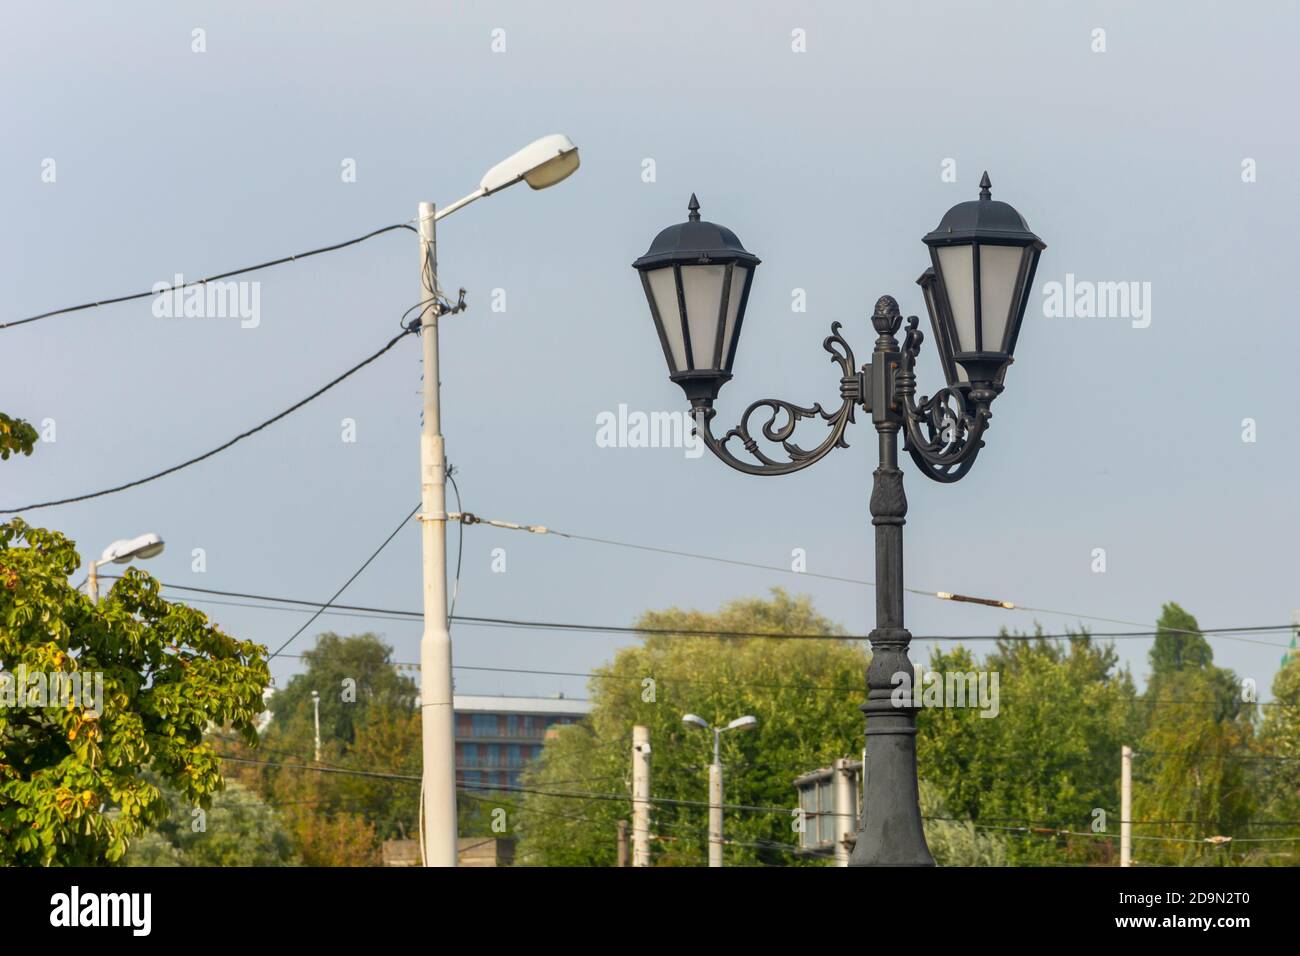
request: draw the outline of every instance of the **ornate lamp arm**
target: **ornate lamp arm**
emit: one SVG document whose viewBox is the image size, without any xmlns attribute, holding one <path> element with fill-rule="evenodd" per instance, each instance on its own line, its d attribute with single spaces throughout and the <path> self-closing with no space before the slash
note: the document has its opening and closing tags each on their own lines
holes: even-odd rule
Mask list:
<svg viewBox="0 0 1300 956">
<path fill-rule="evenodd" d="M 831 413 L 824 410 L 819 403 L 807 408 L 779 399 L 764 399 L 754 402 L 745 410 L 738 425 L 718 438 L 712 434 L 711 422 L 716 413 L 708 399 L 693 402 L 694 430 L 717 457 L 736 470 L 755 475 L 784 475 L 806 468 L 824 457 L 836 447 L 849 447 L 844 438 L 845 429 L 855 419 L 855 406 L 861 402 L 865 393 L 864 373 L 857 371 L 852 350 L 840 333 L 841 323 L 834 322 L 822 346 L 841 369 L 840 394 L 843 401 L 838 411 Z M 824 440 L 808 451 L 791 441 L 799 420 L 820 417 L 831 430 Z M 750 419 L 760 409 L 766 409 L 767 415 L 759 430 L 763 438 L 780 446 L 789 460 L 773 458 L 761 448 L 750 430 Z M 738 439 L 747 453 L 757 460 L 758 464 L 735 457 L 726 446 L 733 439 Z M 786 418 L 779 422 L 783 412 Z"/>
<path fill-rule="evenodd" d="M 812 465 L 838 447 L 849 447 L 844 437 L 848 425 L 854 421 L 857 406 L 872 414 L 877 424 L 892 423 L 903 432 L 904 446 L 921 472 L 929 478 L 942 483 L 957 482 L 969 472 L 981 448 L 991 415 L 990 404 L 1001 389 L 996 383 L 973 383 L 969 386 L 944 386 L 932 396 L 916 399 L 915 362 L 924 339 L 915 316 L 909 317 L 901 351 L 894 336 L 901 322 L 895 301 L 886 295 L 877 306 L 876 318 L 881 335 L 869 366 L 856 370 L 853 351 L 840 333 L 842 323 L 834 322 L 822 346 L 841 369 L 840 392 L 842 403 L 837 412 L 826 412 L 819 403 L 806 407 L 779 399 L 761 399 L 748 406 L 737 425 L 717 438 L 710 427 L 716 413 L 709 398 L 693 400 L 694 430 L 714 455 L 734 469 L 753 475 L 786 475 Z M 821 418 L 831 431 L 817 446 L 806 450 L 792 440 L 800 420 Z M 782 449 L 784 460 L 764 450 L 751 430 L 751 418 L 762 409 L 764 414 L 757 434 Z M 737 457 L 727 446 L 736 438 L 754 462 Z"/>
<path fill-rule="evenodd" d="M 969 389 L 944 387 L 930 397 L 922 396 L 918 402 L 914 401 L 915 385 L 914 364 L 924 338 L 915 315 L 907 319 L 907 330 L 901 354 L 901 366 L 895 375 L 895 391 L 902 404 L 901 410 L 904 428 L 904 446 L 922 473 L 933 480 L 944 483 L 956 482 L 968 473 L 984 443 L 982 437 L 992 416 L 989 407 L 997 392 L 996 387 L 982 383 L 972 385 Z"/>
</svg>

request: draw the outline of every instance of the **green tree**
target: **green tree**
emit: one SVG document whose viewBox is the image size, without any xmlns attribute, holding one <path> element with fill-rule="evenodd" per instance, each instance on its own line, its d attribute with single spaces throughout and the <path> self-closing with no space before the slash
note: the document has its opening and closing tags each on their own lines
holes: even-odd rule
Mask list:
<svg viewBox="0 0 1300 956">
<path fill-rule="evenodd" d="M 255 791 L 230 780 L 225 789 L 213 797 L 210 811 L 195 810 L 177 789 L 161 786 L 167 802 L 167 815 L 130 847 L 124 862 L 130 866 L 285 866 L 295 864 L 291 838 L 274 808 L 262 801 Z"/>
<path fill-rule="evenodd" d="M 0 460 L 6 460 L 13 454 L 31 455 L 35 444 L 39 436 L 35 429 L 28 422 L 0 413 Z"/>
<path fill-rule="evenodd" d="M 1228 844 L 1203 843 L 1208 836 L 1246 836 L 1243 826 L 1254 810 L 1259 766 L 1244 760 L 1252 747 L 1254 708 L 1246 706 L 1235 673 L 1213 664 L 1213 652 L 1195 617 L 1175 602 L 1164 604 L 1149 658 L 1152 670 L 1144 697 L 1145 727 L 1135 762 L 1134 811 L 1136 819 L 1154 822 L 1135 825 L 1135 835 L 1164 839 L 1140 840 L 1135 845 L 1135 859 L 1181 865 L 1244 863 L 1247 857 Z"/>
<path fill-rule="evenodd" d="M 1119 669 L 1113 644 L 1098 645 L 1082 632 L 1063 646 L 1046 640 L 1007 635 L 980 664 L 965 647 L 933 652 L 927 669 L 943 674 L 985 671 L 998 679 L 997 710 L 966 707 L 923 707 L 918 716 L 918 763 L 920 778 L 934 789 L 952 817 L 990 826 L 1026 827 L 1091 834 L 1106 814 L 1103 833 L 1118 834 L 1120 747 L 1136 738 L 1135 690 L 1128 672 Z M 1112 840 L 1098 836 L 1056 837 L 1021 831 L 1006 841 L 1006 859 L 1015 865 L 1108 859 Z"/>
<path fill-rule="evenodd" d="M 1007 839 L 1000 834 L 979 830 L 972 822 L 949 819 L 950 813 L 940 794 L 938 787 L 927 781 L 921 781 L 919 799 L 927 845 L 937 865 L 949 867 L 995 867 L 1008 865 Z"/>
<path fill-rule="evenodd" d="M 292 677 L 286 687 L 276 693 L 270 703 L 273 719 L 266 738 L 310 754 L 314 735 L 313 690 L 320 695 L 321 740 L 337 751 L 346 749 L 355 741 L 359 722 L 371 707 L 389 707 L 408 711 L 413 708 L 417 695 L 417 687 L 411 678 L 398 672 L 392 660 L 392 648 L 373 633 L 344 636 L 329 632 L 318 635 L 315 647 L 303 652 L 304 671 Z"/>
<path fill-rule="evenodd" d="M 356 736 L 352 746 L 340 755 L 338 763 L 342 767 L 419 777 L 422 771 L 422 736 L 421 715 L 417 709 L 375 705 L 364 712 L 356 727 Z M 417 836 L 419 786 L 407 781 L 359 776 L 335 775 L 327 782 L 329 791 L 339 807 L 361 815 L 373 825 L 380 840 L 413 838 Z"/>
<path fill-rule="evenodd" d="M 420 770 L 420 715 L 416 706 L 416 683 L 395 668 L 391 647 L 372 633 L 346 636 L 325 632 L 303 656 L 306 668 L 269 702 L 274 717 L 264 736 L 265 745 L 258 757 L 267 763 L 250 776 L 267 802 L 284 809 L 296 852 L 308 865 L 364 865 L 378 862 L 381 841 L 417 837 L 419 786 L 402 779 L 317 773 L 303 767 L 312 763 L 314 744 L 313 689 L 320 694 L 322 763 L 332 768 L 419 776 Z"/>
<path fill-rule="evenodd" d="M 1227 719 L 1216 708 L 1222 686 L 1212 667 L 1191 666 L 1167 675 L 1160 683 L 1160 698 L 1152 709 L 1148 727 L 1135 758 L 1134 785 L 1134 815 L 1137 820 L 1170 822 L 1135 827 L 1135 835 L 1164 837 L 1164 841 L 1137 841 L 1134 853 L 1139 862 L 1196 865 L 1242 862 L 1231 847 L 1204 843 L 1206 837 L 1247 835 L 1243 823 L 1251 818 L 1255 806 L 1253 770 L 1242 758 L 1248 756 L 1252 729 L 1247 719 Z"/>
<path fill-rule="evenodd" d="M 167 800 L 144 773 L 150 769 L 188 801 L 206 807 L 223 782 L 219 760 L 203 733 L 210 724 L 225 725 L 251 743 L 257 739 L 252 723 L 262 708 L 262 691 L 269 679 L 265 647 L 234 639 L 210 624 L 201 612 L 162 600 L 156 580 L 137 570 L 129 569 L 97 606 L 68 582 L 81 563 L 74 544 L 58 532 L 37 529 L 16 518 L 0 527 L 0 660 L 8 673 L 4 693 L 13 692 L 14 703 L 0 708 L 0 862 L 7 865 L 62 864 L 90 865 L 121 861 L 130 840 L 167 815 Z M 41 695 L 41 685 L 74 677 L 82 680 L 82 696 L 58 700 Z"/>
<path fill-rule="evenodd" d="M 1266 821 L 1300 821 L 1300 656 L 1292 656 L 1277 673 L 1272 684 L 1273 702 L 1265 710 L 1256 740 L 1256 765 L 1260 771 L 1258 795 L 1259 817 Z M 1260 851 L 1260 862 L 1300 865 L 1300 843 L 1284 843 Z M 1293 827 L 1253 827 L 1250 834 L 1255 837 L 1283 837 L 1296 835 Z"/>
<path fill-rule="evenodd" d="M 1168 687 L 1176 676 L 1191 671 L 1202 672 L 1206 678 L 1204 689 L 1211 699 L 1217 720 L 1234 719 L 1242 713 L 1242 701 L 1237 677 L 1231 670 L 1214 666 L 1212 648 L 1200 631 L 1197 619 L 1175 602 L 1163 604 L 1161 615 L 1157 622 L 1157 633 L 1149 655 L 1152 672 L 1147 686 L 1146 699 L 1158 707 L 1161 697 L 1174 696 Z"/>
<path fill-rule="evenodd" d="M 524 779 L 529 790 L 569 793 L 565 798 L 537 793 L 482 798 L 477 804 L 506 810 L 509 824 L 521 837 L 517 861 L 522 864 L 607 866 L 615 862 L 617 820 L 629 819 L 628 782 L 632 726 L 648 725 L 653 752 L 654 840 L 652 850 L 656 865 L 701 865 L 707 857 L 707 766 L 711 759 L 712 735 L 682 724 L 682 715 L 692 711 L 716 725 L 750 713 L 759 719 L 756 730 L 722 736 L 727 809 L 724 819 L 729 865 L 797 863 L 794 778 L 862 750 L 865 654 L 860 642 L 830 640 L 739 638 L 652 634 L 638 646 L 621 649 L 590 683 L 593 712 L 587 720 L 561 728 Z M 771 598 L 734 601 L 715 614 L 675 609 L 641 615 L 639 627 L 672 631 L 762 632 L 775 634 L 844 633 L 837 625 L 816 613 L 807 597 L 793 598 L 777 588 Z"/>
</svg>

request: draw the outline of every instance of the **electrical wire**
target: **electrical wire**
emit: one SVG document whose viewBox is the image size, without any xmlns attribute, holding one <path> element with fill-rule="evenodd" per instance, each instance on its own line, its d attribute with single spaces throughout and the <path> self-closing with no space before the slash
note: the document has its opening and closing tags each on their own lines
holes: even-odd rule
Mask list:
<svg viewBox="0 0 1300 956">
<path fill-rule="evenodd" d="M 854 641 L 869 640 L 869 635 L 825 633 L 790 633 L 586 624 L 477 616 L 457 615 L 452 620 L 472 626 L 599 633 L 621 633 L 675 637 L 784 639 Z M 989 641 L 1030 642 L 1038 640 L 1074 640 L 1084 636 L 1079 633 L 1066 633 L 1021 635 L 1013 634 L 935 635 L 912 635 L 912 642 L 939 642 Z M 302 605 L 317 608 L 321 602 L 242 592 L 237 592 L 160 582 L 162 587 L 180 591 L 283 604 Z M 1201 629 L 1202 636 L 1228 639 L 1238 633 L 1267 633 L 1292 630 L 1292 624 Z M 389 619 L 422 619 L 422 612 L 367 606 L 330 604 L 336 610 L 366 614 L 389 615 Z M 1087 637 L 1101 639 L 1148 639 L 1165 631 L 1159 630 L 1092 632 Z M 1289 646 L 1276 642 L 1254 641 L 1267 646 L 1285 648 Z M 120 576 L 100 575 L 105 579 L 114 579 Z M 238 605 L 256 608 L 259 605 Z"/>
<path fill-rule="evenodd" d="M 1071 836 L 1117 840 L 1118 834 L 1078 831 L 1028 820 L 1022 826 L 1001 826 L 973 819 L 922 816 L 923 820 L 954 822 L 970 825 L 978 829 L 1047 836 Z M 566 799 L 624 802 L 632 800 L 629 794 L 601 792 L 553 791 L 532 787 L 509 785 L 495 785 L 492 792 L 518 793 Z M 318 767 L 303 765 L 288 765 L 218 754 L 223 758 L 245 763 L 265 764 L 283 769 L 339 774 L 414 782 L 421 780 L 418 776 L 358 770 L 342 770 L 330 767 Z M 799 808 L 723 803 L 721 809 L 741 812 L 790 814 Z M 710 802 L 660 797 L 650 797 L 651 805 L 704 809 L 710 808 Z M 1184 838 L 1133 834 L 1131 839 L 1152 842 L 1196 844 L 1208 843 L 1210 838 Z M 1231 842 L 1300 842 L 1300 837 L 1289 838 L 1231 838 Z"/>
<path fill-rule="evenodd" d="M 0 330 L 23 325 L 45 319 L 98 307 L 151 297 L 248 273 L 346 248 L 391 231 L 405 229 L 418 234 L 418 230 L 405 222 L 386 226 L 363 235 L 345 241 L 214 275 L 153 290 L 105 299 L 62 308 L 0 324 Z"/>
<path fill-rule="evenodd" d="M 277 650 L 268 657 L 268 662 L 274 659 L 305 630 L 343 593 L 378 556 L 416 514 L 421 506 L 417 504 L 401 521 L 398 525 L 378 547 L 331 597 L 326 603 L 319 606 L 315 613 L 295 631 L 293 635 L 283 642 Z"/>
<path fill-rule="evenodd" d="M 560 537 L 580 541 L 756 569 L 871 587 L 876 587 L 874 582 L 862 579 L 804 571 L 797 571 L 791 568 L 622 541 L 561 531 L 542 525 L 528 525 L 495 519 L 485 519 L 473 514 L 456 515 L 463 523 L 484 524 L 499 528 Z M 1053 615 L 1129 626 L 1142 627 L 1143 623 L 1106 617 L 1031 606 L 1003 600 L 975 597 L 948 592 L 904 586 L 903 591 L 920 596 L 1011 610 Z M 1193 635 L 1203 635 L 1212 631 L 1175 628 L 1163 628 L 1163 632 Z M 1243 642 L 1279 646 L 1243 638 L 1224 638 Z M 1293 625 L 1286 625 L 1266 630 L 1287 630 Z M 1234 630 L 1259 630 L 1251 627 Z"/>
<path fill-rule="evenodd" d="M 103 490 L 65 498 L 35 503 L 19 507 L 0 509 L 0 514 L 12 514 L 88 500 L 119 492 L 148 483 L 208 459 L 293 413 L 382 356 L 410 332 L 405 330 L 392 338 L 381 348 L 306 397 L 300 400 L 274 416 L 247 430 L 211 450 L 165 469 L 142 478 Z"/>
</svg>

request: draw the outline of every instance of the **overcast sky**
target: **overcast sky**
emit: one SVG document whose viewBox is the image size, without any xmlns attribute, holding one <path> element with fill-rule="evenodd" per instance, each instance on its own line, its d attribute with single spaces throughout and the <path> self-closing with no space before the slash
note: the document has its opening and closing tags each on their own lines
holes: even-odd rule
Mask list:
<svg viewBox="0 0 1300 956">
<path fill-rule="evenodd" d="M 697 192 L 706 218 L 727 225 L 761 258 L 734 372 L 717 405 L 724 428 L 755 398 L 835 405 L 839 378 L 820 344 L 836 319 L 862 360 L 871 350 L 870 307 L 885 292 L 924 317 L 915 279 L 928 262 L 921 238 L 953 203 L 975 198 L 982 170 L 1047 243 L 1016 355 L 977 467 L 958 485 L 931 484 L 906 460 L 908 585 L 1012 600 L 1051 612 L 1009 612 L 907 596 L 907 621 L 923 658 L 933 635 L 989 635 L 1001 627 L 1062 629 L 1089 615 L 1153 625 L 1163 602 L 1177 600 L 1207 627 L 1285 624 L 1300 601 L 1297 585 L 1297 326 L 1295 310 L 1297 14 L 1293 5 L 1221 3 L 659 3 L 245 3 L 27 4 L 0 13 L 0 88 L 6 137 L 0 156 L 0 321 L 274 258 L 412 218 L 421 199 L 446 204 L 472 190 L 486 168 L 537 136 L 563 131 L 582 148 L 580 172 L 546 193 L 515 187 L 448 218 L 438 228 L 441 283 L 468 289 L 469 310 L 443 322 L 443 425 L 467 509 L 481 516 L 784 567 L 801 547 L 811 572 L 871 579 L 873 547 L 867 504 L 876 446 L 868 420 L 849 432 L 850 448 L 791 478 L 752 478 L 678 449 L 598 448 L 596 417 L 607 410 L 681 410 L 682 394 L 670 381 L 632 262 Z M 385 343 L 419 292 L 416 239 L 407 231 L 257 274 L 260 318 L 161 319 L 141 300 L 0 331 L 0 409 L 56 428 L 34 456 L 0 466 L 0 508 L 127 482 L 211 448 L 298 400 Z M 350 576 L 418 501 L 419 348 L 413 337 L 318 401 L 212 460 L 135 490 L 24 516 L 69 533 L 85 555 L 146 530 L 165 537 L 168 551 L 144 567 L 167 583 L 324 601 Z M 867 587 L 476 526 L 466 529 L 458 614 L 627 626 L 645 609 L 716 606 L 779 585 L 812 595 L 819 609 L 857 634 L 870 630 L 875 600 Z M 627 637 L 456 626 L 457 665 L 583 671 L 608 659 Z M 413 521 L 340 599 L 365 606 L 420 609 L 420 546 Z M 1149 288 L 1146 317 L 1045 316 L 1045 287 L 1067 278 Z M 277 647 L 307 613 L 199 604 L 232 633 Z M 584 679 L 457 670 L 460 692 L 586 695 Z M 1268 689 L 1288 636 L 1212 641 L 1217 659 Z M 417 659 L 420 624 L 325 615 L 288 652 L 305 650 L 318 630 L 379 631 L 404 662 Z M 930 340 L 918 369 L 923 394 L 942 382 Z M 1150 641 L 1119 644 L 1140 682 Z M 282 658 L 273 669 L 282 682 L 300 663 Z M 505 548 L 506 573 L 491 570 L 493 548 Z M 792 311 L 793 289 L 806 290 L 806 312 Z"/>
</svg>

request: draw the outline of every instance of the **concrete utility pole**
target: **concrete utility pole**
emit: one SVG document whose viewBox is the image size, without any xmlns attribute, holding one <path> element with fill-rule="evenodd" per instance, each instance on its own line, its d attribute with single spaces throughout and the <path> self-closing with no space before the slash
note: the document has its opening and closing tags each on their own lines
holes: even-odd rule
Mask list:
<svg viewBox="0 0 1300 956">
<path fill-rule="evenodd" d="M 651 748 L 648 727 L 636 724 L 633 728 L 632 763 L 632 793 L 633 815 L 632 826 L 634 867 L 646 867 L 650 865 L 649 837 L 650 761 Z"/>
<path fill-rule="evenodd" d="M 421 322 L 421 339 L 423 358 L 423 415 L 420 450 L 424 628 L 420 648 L 421 682 L 425 866 L 455 867 L 457 860 L 457 818 L 454 757 L 454 727 L 451 644 L 447 609 L 445 480 L 446 476 L 444 444 L 440 429 L 440 389 L 438 335 L 439 303 L 436 274 L 435 204 L 421 201 L 418 208 Z"/>
<path fill-rule="evenodd" d="M 723 779 L 718 747 L 719 736 L 715 733 L 715 745 L 713 761 L 709 767 L 709 839 L 708 862 L 709 867 L 723 867 Z"/>
<path fill-rule="evenodd" d="M 853 786 L 853 761 L 847 758 L 836 759 L 833 765 L 834 833 L 834 853 L 835 867 L 848 867 L 851 853 L 851 845 L 850 840 L 856 831 L 856 810 Z"/>
<path fill-rule="evenodd" d="M 99 600 L 98 562 L 92 560 L 88 565 L 87 591 L 92 604 L 97 604 Z"/>
<path fill-rule="evenodd" d="M 629 861 L 628 821 L 620 819 L 617 823 L 617 867 L 622 868 L 628 867 Z"/>
<path fill-rule="evenodd" d="M 1120 833 L 1120 867 L 1131 867 L 1132 821 L 1132 761 L 1133 749 L 1125 744 L 1121 751 L 1122 762 L 1121 771 L 1121 810 Z"/>
<path fill-rule="evenodd" d="M 315 762 L 319 763 L 321 759 L 320 715 L 319 712 L 319 695 L 317 691 L 313 690 L 312 695 L 314 710 L 314 756 Z"/>
</svg>

